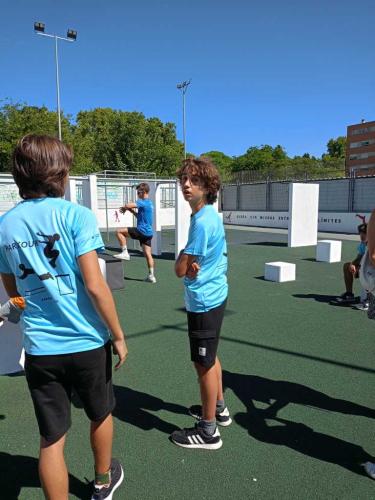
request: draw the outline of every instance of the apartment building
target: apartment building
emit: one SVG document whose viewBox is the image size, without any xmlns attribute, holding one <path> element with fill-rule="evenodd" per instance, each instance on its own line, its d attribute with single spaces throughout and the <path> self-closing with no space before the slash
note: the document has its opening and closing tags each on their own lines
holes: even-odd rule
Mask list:
<svg viewBox="0 0 375 500">
<path fill-rule="evenodd" d="M 351 125 L 347 127 L 346 165 L 346 174 L 349 176 L 353 175 L 358 176 L 375 175 L 375 121 L 367 122 L 363 120 L 360 124 Z"/>
</svg>

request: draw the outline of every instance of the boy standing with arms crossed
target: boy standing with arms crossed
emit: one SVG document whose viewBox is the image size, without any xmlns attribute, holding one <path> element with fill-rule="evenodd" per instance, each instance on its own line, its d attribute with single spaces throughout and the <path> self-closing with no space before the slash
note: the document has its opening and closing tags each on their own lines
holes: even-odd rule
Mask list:
<svg viewBox="0 0 375 500">
<path fill-rule="evenodd" d="M 118 359 L 116 370 L 123 364 L 127 355 L 127 349 L 111 293 L 100 271 L 97 252 L 104 247 L 94 215 L 89 209 L 62 199 L 72 161 L 72 154 L 69 148 L 53 137 L 29 135 L 22 139 L 14 150 L 12 173 L 23 200 L 0 219 L 0 271 L 4 286 L 10 298 L 23 296 L 26 303 L 21 322 L 24 339 L 26 376 L 40 432 L 39 474 L 45 496 L 50 500 L 66 500 L 68 496 L 68 475 L 64 458 L 64 445 L 67 432 L 71 424 L 70 410 L 72 389 L 76 391 L 91 422 L 90 436 L 95 465 L 95 479 L 92 500 L 110 499 L 124 477 L 120 462 L 112 458 L 113 423 L 111 413 L 115 405 L 112 382 L 111 342 Z"/>
<path fill-rule="evenodd" d="M 214 165 L 207 158 L 186 159 L 177 174 L 185 200 L 189 202 L 192 212 L 188 241 L 175 263 L 175 272 L 178 277 L 184 277 L 185 293 L 185 302 L 187 313 L 191 358 L 195 366 L 199 380 L 202 405 L 193 405 L 188 412 L 199 421 L 195 427 L 172 432 L 171 439 L 176 445 L 187 448 L 218 449 L 223 445 L 217 425 L 228 426 L 232 421 L 224 402 L 222 383 L 222 371 L 220 361 L 216 355 L 221 327 L 225 309 L 228 291 L 226 274 L 227 270 L 227 249 L 223 224 L 213 205 L 217 198 L 217 193 L 220 187 L 220 178 Z"/>
</svg>

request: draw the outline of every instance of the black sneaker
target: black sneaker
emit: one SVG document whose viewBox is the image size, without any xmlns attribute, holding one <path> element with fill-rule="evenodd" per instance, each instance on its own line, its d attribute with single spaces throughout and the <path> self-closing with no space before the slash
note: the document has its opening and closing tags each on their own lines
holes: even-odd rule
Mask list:
<svg viewBox="0 0 375 500">
<path fill-rule="evenodd" d="M 346 303 L 355 303 L 356 301 L 354 294 L 349 292 L 346 292 L 341 295 L 341 296 L 337 298 L 337 302 Z"/>
<path fill-rule="evenodd" d="M 202 449 L 213 450 L 219 449 L 223 444 L 217 426 L 213 435 L 206 434 L 205 431 L 197 425 L 193 428 L 187 428 L 175 431 L 171 434 L 170 438 L 172 442 L 179 446 L 186 448 Z"/>
<path fill-rule="evenodd" d="M 114 491 L 119 487 L 123 480 L 124 475 L 122 467 L 120 463 L 117 459 L 112 459 L 111 464 L 111 484 L 107 487 L 97 488 L 94 483 L 94 490 L 92 495 L 91 500 L 112 500 Z"/>
<path fill-rule="evenodd" d="M 221 426 L 229 426 L 232 422 L 232 420 L 229 413 L 229 411 L 226 406 L 221 412 L 216 412 L 216 423 Z M 202 406 L 200 405 L 193 405 L 188 409 L 189 414 L 198 420 L 202 420 Z"/>
</svg>

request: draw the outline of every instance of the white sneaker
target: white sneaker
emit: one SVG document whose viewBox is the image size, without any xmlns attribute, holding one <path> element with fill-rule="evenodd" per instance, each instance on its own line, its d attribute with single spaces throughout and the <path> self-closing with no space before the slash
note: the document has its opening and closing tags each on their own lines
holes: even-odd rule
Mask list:
<svg viewBox="0 0 375 500">
<path fill-rule="evenodd" d="M 128 252 L 129 251 L 122 251 L 121 253 L 117 254 L 114 255 L 115 258 L 125 260 L 130 260 L 130 256 Z"/>
<path fill-rule="evenodd" d="M 150 275 L 150 274 L 145 278 L 144 282 L 145 280 L 145 282 L 156 283 L 156 279 L 154 275 Z"/>
<path fill-rule="evenodd" d="M 375 463 L 371 462 L 367 462 L 361 465 L 365 466 L 364 467 L 367 474 L 373 479 L 375 479 Z"/>
</svg>

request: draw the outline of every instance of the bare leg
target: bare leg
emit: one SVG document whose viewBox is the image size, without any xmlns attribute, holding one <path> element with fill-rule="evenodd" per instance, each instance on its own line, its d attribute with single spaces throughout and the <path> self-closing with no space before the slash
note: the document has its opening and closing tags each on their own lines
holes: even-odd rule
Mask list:
<svg viewBox="0 0 375 500">
<path fill-rule="evenodd" d="M 350 263 L 348 262 L 346 263 L 345 263 L 343 267 L 344 279 L 346 288 L 346 292 L 351 293 L 353 292 L 353 283 L 354 279 L 353 275 L 350 271 L 349 269 Z"/>
<path fill-rule="evenodd" d="M 127 240 L 125 239 L 129 236 L 127 228 L 122 228 L 116 231 L 116 236 L 119 242 L 121 248 L 122 248 L 127 245 Z"/>
<path fill-rule="evenodd" d="M 216 361 L 212 367 L 208 368 L 202 366 L 197 363 L 194 363 L 199 377 L 200 388 L 202 405 L 202 416 L 204 420 L 215 420 L 216 416 L 216 405 L 219 388 L 218 377 L 216 365 Z"/>
<path fill-rule="evenodd" d="M 154 269 L 154 258 L 153 260 L 152 254 L 151 247 L 148 246 L 144 244 L 142 244 L 142 246 L 143 252 L 147 262 L 148 268 L 149 270 Z"/>
<path fill-rule="evenodd" d="M 44 494 L 47 500 L 68 500 L 68 474 L 64 458 L 64 447 L 66 435 L 65 435 L 54 443 L 49 445 L 42 437 L 41 439 L 39 461 L 39 474 Z"/>
<path fill-rule="evenodd" d="M 110 468 L 112 453 L 113 429 L 113 422 L 112 415 L 110 414 L 105 418 L 98 422 L 91 422 L 90 438 L 95 462 L 95 471 L 100 474 L 105 474 Z"/>
<path fill-rule="evenodd" d="M 223 388 L 222 379 L 222 371 L 221 364 L 218 357 L 216 357 L 215 363 L 216 373 L 218 381 L 218 387 L 217 400 L 221 400 L 220 401 L 224 400 Z"/>
</svg>

